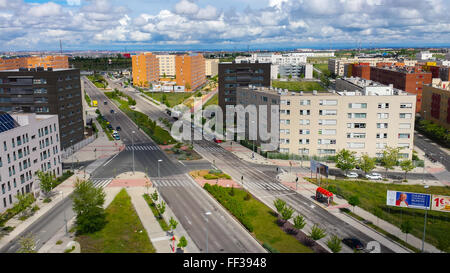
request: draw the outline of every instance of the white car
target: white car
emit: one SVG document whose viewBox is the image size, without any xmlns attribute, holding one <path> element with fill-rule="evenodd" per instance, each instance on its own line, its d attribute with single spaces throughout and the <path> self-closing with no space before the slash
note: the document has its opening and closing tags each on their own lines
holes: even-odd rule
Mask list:
<svg viewBox="0 0 450 273">
<path fill-rule="evenodd" d="M 370 173 L 372 174 L 368 174 L 367 173 L 366 178 L 373 180 L 379 180 L 383 179 L 381 175 L 382 174 L 376 173 Z"/>
<path fill-rule="evenodd" d="M 357 178 L 360 176 L 355 172 L 348 172 L 350 173 L 346 174 L 346 177 L 351 178 Z"/>
</svg>

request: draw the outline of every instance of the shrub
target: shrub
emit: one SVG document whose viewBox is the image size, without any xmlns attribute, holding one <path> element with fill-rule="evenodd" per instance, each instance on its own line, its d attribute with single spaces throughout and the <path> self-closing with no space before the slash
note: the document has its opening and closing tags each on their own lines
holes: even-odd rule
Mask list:
<svg viewBox="0 0 450 273">
<path fill-rule="evenodd" d="M 279 251 L 267 243 L 265 241 L 263 244 L 263 247 L 271 253 L 280 253 Z"/>
<path fill-rule="evenodd" d="M 341 251 L 342 247 L 341 244 L 341 240 L 335 235 L 334 235 L 327 241 L 327 245 L 333 253 L 337 253 Z"/>
<path fill-rule="evenodd" d="M 64 241 L 58 240 L 56 243 L 56 245 L 61 245 L 63 242 Z"/>
<path fill-rule="evenodd" d="M 209 180 L 214 180 L 218 178 L 219 177 L 211 174 L 206 174 L 205 176 L 204 174 L 204 179 Z"/>
<path fill-rule="evenodd" d="M 316 223 L 312 228 L 311 230 L 310 237 L 314 240 L 318 240 L 325 237 L 326 236 L 326 232 L 320 228 Z"/>
<path fill-rule="evenodd" d="M 244 198 L 245 201 L 249 201 L 251 199 L 251 195 L 247 192 L 246 196 Z"/>
</svg>

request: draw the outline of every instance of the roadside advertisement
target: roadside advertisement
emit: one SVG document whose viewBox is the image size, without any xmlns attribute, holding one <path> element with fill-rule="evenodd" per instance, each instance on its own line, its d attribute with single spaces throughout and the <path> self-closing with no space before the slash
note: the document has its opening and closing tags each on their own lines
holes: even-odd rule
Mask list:
<svg viewBox="0 0 450 273">
<path fill-rule="evenodd" d="M 402 207 L 429 210 L 431 205 L 431 195 L 427 194 L 418 193 L 414 193 L 395 191 L 387 191 L 387 205 L 389 206 Z"/>
<path fill-rule="evenodd" d="M 431 209 L 435 211 L 448 212 L 450 212 L 450 196 L 447 196 L 433 195 L 432 200 L 432 204 Z"/>
</svg>

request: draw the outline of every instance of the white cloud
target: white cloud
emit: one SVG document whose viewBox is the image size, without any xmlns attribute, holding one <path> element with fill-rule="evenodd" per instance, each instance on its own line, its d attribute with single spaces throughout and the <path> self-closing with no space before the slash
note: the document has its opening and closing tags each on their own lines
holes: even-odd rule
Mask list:
<svg viewBox="0 0 450 273">
<path fill-rule="evenodd" d="M 81 0 L 68 0 L 66 1 L 69 6 L 80 6 L 81 4 Z"/>
</svg>

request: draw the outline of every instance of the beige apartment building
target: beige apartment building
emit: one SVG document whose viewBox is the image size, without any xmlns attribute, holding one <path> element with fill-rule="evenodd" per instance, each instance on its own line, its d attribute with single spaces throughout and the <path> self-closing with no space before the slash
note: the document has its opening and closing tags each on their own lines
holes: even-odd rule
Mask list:
<svg viewBox="0 0 450 273">
<path fill-rule="evenodd" d="M 383 91 L 379 90 L 343 92 L 294 92 L 273 88 L 249 86 L 237 88 L 237 103 L 245 107 L 249 105 L 279 105 L 280 109 L 279 136 L 279 152 L 292 154 L 314 156 L 331 156 L 344 148 L 356 152 L 359 157 L 366 152 L 371 157 L 381 156 L 385 147 L 402 147 L 401 156 L 405 158 L 412 158 L 416 96 L 402 91 Z M 246 133 L 250 123 L 246 121 Z M 272 117 L 268 111 L 268 120 Z"/>
<path fill-rule="evenodd" d="M 159 68 L 160 76 L 173 77 L 175 77 L 176 73 L 176 68 L 175 70 L 176 65 L 175 58 L 176 60 L 176 55 L 156 55 L 156 57 L 159 61 Z"/>
<path fill-rule="evenodd" d="M 385 62 L 396 62 L 396 60 L 395 59 L 385 58 L 360 58 L 356 57 L 354 58 L 345 58 L 329 59 L 328 62 L 328 70 L 338 76 L 344 76 L 345 72 L 345 64 L 360 63 L 368 63 L 370 67 L 371 66 L 375 66 L 378 64 L 376 63 Z"/>
<path fill-rule="evenodd" d="M 446 90 L 441 88 L 425 85 L 423 90 L 421 116 L 425 119 L 431 121 L 444 127 L 450 131 L 450 90 Z"/>
<path fill-rule="evenodd" d="M 214 76 L 218 75 L 218 71 L 219 59 L 205 59 L 205 73 L 206 77 L 214 77 Z"/>
</svg>

